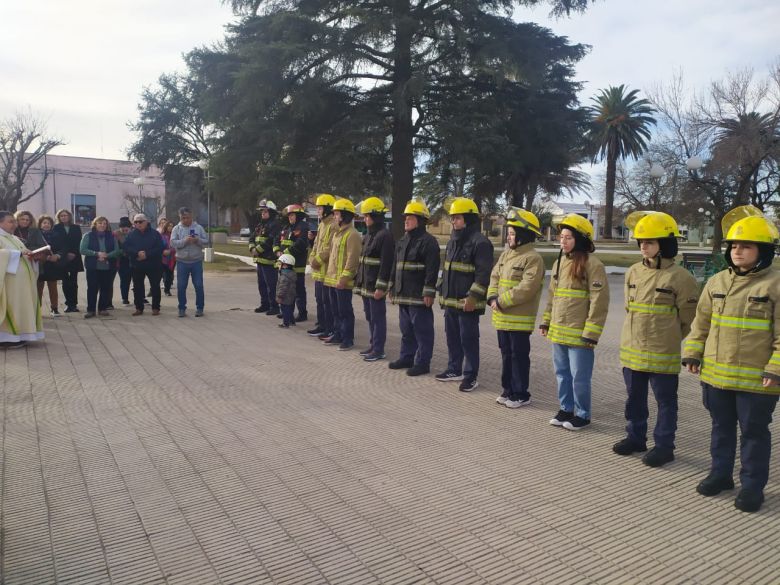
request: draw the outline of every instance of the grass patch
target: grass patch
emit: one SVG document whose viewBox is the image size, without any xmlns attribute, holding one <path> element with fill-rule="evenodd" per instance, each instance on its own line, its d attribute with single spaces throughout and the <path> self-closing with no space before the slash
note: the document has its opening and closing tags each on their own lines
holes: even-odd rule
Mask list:
<svg viewBox="0 0 780 585">
<path fill-rule="evenodd" d="M 213 259 L 214 261 L 210 263 L 204 261 L 204 270 L 207 272 L 255 272 L 254 268 L 237 259 L 221 256 L 215 254 Z"/>
<path fill-rule="evenodd" d="M 249 256 L 250 254 L 247 242 L 242 244 L 229 243 L 223 244 L 214 244 L 213 247 L 216 252 L 228 253 L 238 255 Z"/>
</svg>

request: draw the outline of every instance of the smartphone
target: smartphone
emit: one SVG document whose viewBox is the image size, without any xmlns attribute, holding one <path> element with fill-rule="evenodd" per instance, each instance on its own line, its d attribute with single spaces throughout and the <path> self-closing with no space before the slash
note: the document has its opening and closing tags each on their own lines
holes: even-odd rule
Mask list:
<svg viewBox="0 0 780 585">
<path fill-rule="evenodd" d="M 195 235 L 195 231 L 194 229 L 190 229 L 190 231 L 189 235 L 192 237 L 196 236 Z"/>
</svg>

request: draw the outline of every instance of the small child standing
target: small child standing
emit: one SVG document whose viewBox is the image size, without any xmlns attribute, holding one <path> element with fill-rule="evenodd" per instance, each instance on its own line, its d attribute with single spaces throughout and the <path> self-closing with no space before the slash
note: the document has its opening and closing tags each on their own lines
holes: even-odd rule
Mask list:
<svg viewBox="0 0 780 585">
<path fill-rule="evenodd" d="M 295 258 L 290 254 L 282 254 L 279 258 L 280 266 L 276 292 L 277 301 L 281 308 L 283 322 L 278 326 L 281 328 L 287 328 L 291 325 L 295 325 L 294 315 L 297 276 L 294 270 Z"/>
</svg>

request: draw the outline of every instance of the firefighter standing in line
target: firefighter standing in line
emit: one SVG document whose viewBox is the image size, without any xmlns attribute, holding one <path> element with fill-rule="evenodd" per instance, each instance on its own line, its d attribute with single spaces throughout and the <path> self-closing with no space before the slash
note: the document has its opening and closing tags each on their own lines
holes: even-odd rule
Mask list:
<svg viewBox="0 0 780 585">
<path fill-rule="evenodd" d="M 407 369 L 407 375 L 416 376 L 429 373 L 434 344 L 433 305 L 436 293 L 435 285 L 437 281 L 440 264 L 440 251 L 438 242 L 435 237 L 427 233 L 426 226 L 431 214 L 423 202 L 412 199 L 404 208 L 404 235 L 395 245 L 395 257 L 388 288 L 390 301 L 399 306 L 399 323 L 402 335 L 399 359 L 388 364 L 390 369 Z"/>
<path fill-rule="evenodd" d="M 249 242 L 249 250 L 256 264 L 258 288 L 261 300 L 260 306 L 255 309 L 255 313 L 264 313 L 268 315 L 279 315 L 279 307 L 276 301 L 276 289 L 278 274 L 275 266 L 277 259 L 273 249 L 274 243 L 278 237 L 280 229 L 277 217 L 277 210 L 273 201 L 261 200 L 258 207 L 261 214 L 261 220 Z"/>
<path fill-rule="evenodd" d="M 479 211 L 474 201 L 463 197 L 453 199 L 448 211 L 453 229 L 446 250 L 442 275 L 437 285 L 440 306 L 444 309 L 445 330 L 448 353 L 448 368 L 434 378 L 439 381 L 461 381 L 459 391 L 470 392 L 478 386 L 479 358 L 479 318 L 485 311 L 487 290 L 493 263 L 493 244 L 481 233 Z"/>
<path fill-rule="evenodd" d="M 780 391 L 780 273 L 772 267 L 776 247 L 780 244 L 777 227 L 765 218 L 756 207 L 742 205 L 727 214 L 721 222 L 727 245 L 725 256 L 730 268 L 710 277 L 701 295 L 692 329 L 684 345 L 683 362 L 690 372 L 700 374 L 703 393 L 703 402 L 712 419 L 710 473 L 696 488 L 701 495 L 712 496 L 734 488 L 733 472 L 737 442 L 736 427 L 740 428 L 741 489 L 734 502 L 736 508 L 745 512 L 756 512 L 764 502 L 763 490 L 768 480 L 771 444 L 770 424 Z"/>
<path fill-rule="evenodd" d="M 517 208 L 511 208 L 506 216 L 507 230 L 507 247 L 502 253 L 492 270 L 488 292 L 488 302 L 492 309 L 492 322 L 497 331 L 498 341 L 502 359 L 501 381 L 503 390 L 495 402 L 514 409 L 530 404 L 531 396 L 529 389 L 530 358 L 530 336 L 534 329 L 544 281 L 545 267 L 541 256 L 534 248 L 533 242 L 541 235 L 539 220 L 532 212 Z"/>
<path fill-rule="evenodd" d="M 327 345 L 337 345 L 340 352 L 350 350 L 354 345 L 354 330 L 355 320 L 352 302 L 354 279 L 357 272 L 361 248 L 361 236 L 353 224 L 355 205 L 347 199 L 338 199 L 333 206 L 333 212 L 336 223 L 334 227 L 328 263 L 324 283 L 329 295 L 333 316 L 333 334 L 322 341 Z"/>
<path fill-rule="evenodd" d="M 379 197 L 370 197 L 359 204 L 358 212 L 363 216 L 368 231 L 363 237 L 361 254 L 354 292 L 362 297 L 364 311 L 369 328 L 370 338 L 369 347 L 359 353 L 366 362 L 374 362 L 385 358 L 386 324 L 386 295 L 394 258 L 394 239 L 390 231 L 386 229 L 384 220 L 387 209 Z"/>
<path fill-rule="evenodd" d="M 641 460 L 650 467 L 659 467 L 674 460 L 675 436 L 677 427 L 678 389 L 682 339 L 688 335 L 695 314 L 699 287 L 693 275 L 675 262 L 680 234 L 675 220 L 666 213 L 639 211 L 629 215 L 625 222 L 636 238 L 642 255 L 642 260 L 630 267 L 625 276 L 625 301 L 626 315 L 621 334 L 620 355 L 627 392 L 625 415 L 627 422 L 625 438 L 613 445 L 612 450 L 621 456 L 646 451 L 648 411 L 648 383 L 652 388 L 658 407 L 657 420 L 653 434 L 654 446 Z"/>
<path fill-rule="evenodd" d="M 296 297 L 296 302 L 298 309 L 298 313 L 295 317 L 296 324 L 307 320 L 307 304 L 305 282 L 305 271 L 308 252 L 308 229 L 305 210 L 300 204 L 290 204 L 285 208 L 284 213 L 288 220 L 288 224 L 282 228 L 274 248 L 277 258 L 283 254 L 291 254 L 295 259 L 295 265 L 294 270 L 297 276 Z M 281 314 L 277 315 L 281 318 Z"/>
<path fill-rule="evenodd" d="M 314 329 L 306 331 L 308 335 L 315 337 L 323 336 L 328 337 L 333 333 L 333 319 L 330 301 L 326 292 L 324 282 L 331 242 L 336 221 L 333 215 L 333 206 L 336 200 L 334 196 L 329 194 L 319 194 L 315 202 L 320 220 L 318 230 L 314 238 L 309 256 L 309 263 L 312 268 L 312 277 L 314 281 L 317 319 Z"/>
<path fill-rule="evenodd" d="M 603 330 L 609 306 L 609 289 L 605 269 L 601 261 L 592 254 L 596 250 L 593 241 L 593 226 L 588 220 L 577 214 L 569 214 L 559 223 L 561 252 L 553 267 L 548 300 L 539 331 L 553 343 L 553 360 L 558 385 L 559 411 L 550 421 L 551 425 L 560 426 L 573 431 L 580 430 L 591 423 L 591 381 L 594 363 L 594 349 Z"/>
</svg>

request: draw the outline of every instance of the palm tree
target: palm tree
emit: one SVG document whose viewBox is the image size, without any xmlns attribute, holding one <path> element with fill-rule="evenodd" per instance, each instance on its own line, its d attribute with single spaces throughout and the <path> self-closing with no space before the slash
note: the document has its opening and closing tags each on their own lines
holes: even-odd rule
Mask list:
<svg viewBox="0 0 780 585">
<path fill-rule="evenodd" d="M 608 239 L 612 238 L 612 229 L 617 160 L 632 157 L 637 160 L 647 148 L 647 142 L 650 138 L 649 127 L 657 122 L 652 116 L 655 111 L 648 100 L 637 98 L 638 90 L 632 90 L 626 94 L 625 84 L 616 87 L 612 86 L 592 98 L 594 105 L 587 108 L 590 118 L 589 140 L 593 151 L 593 161 L 598 162 L 606 158 L 607 163 L 604 238 Z"/>
</svg>

